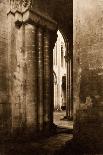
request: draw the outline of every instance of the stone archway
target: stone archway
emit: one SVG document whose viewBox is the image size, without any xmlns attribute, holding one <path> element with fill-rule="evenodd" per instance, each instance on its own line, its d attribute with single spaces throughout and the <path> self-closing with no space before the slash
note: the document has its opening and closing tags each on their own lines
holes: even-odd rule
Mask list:
<svg viewBox="0 0 103 155">
<path fill-rule="evenodd" d="M 27 128 L 28 131 L 34 131 L 34 130 L 38 131 L 47 130 L 51 128 L 53 121 L 52 111 L 53 107 L 53 96 L 49 94 L 53 94 L 53 80 L 52 57 L 52 53 L 54 45 L 56 41 L 56 34 L 58 27 L 61 29 L 63 35 L 70 39 L 72 44 L 72 19 L 71 15 L 72 9 L 72 0 L 67 0 L 67 6 L 63 0 L 59 1 L 49 1 L 47 0 L 44 2 L 40 0 L 34 0 L 36 1 L 30 0 L 26 1 L 10 0 L 9 2 L 5 1 L 1 2 L 3 7 L 7 6 L 3 12 L 3 16 L 5 15 L 4 21 L 5 27 L 4 29 L 8 29 L 8 36 L 6 32 L 6 36 L 8 43 L 5 44 L 6 48 L 3 57 L 6 57 L 7 61 L 5 60 L 4 62 L 8 70 L 5 76 L 4 80 L 7 85 L 6 93 L 2 90 L 5 88 L 1 88 L 3 98 L 0 103 L 7 102 L 7 110 L 9 109 L 8 113 L 10 114 L 8 118 L 9 125 L 9 129 L 13 131 L 17 129 Z M 67 10 L 70 9 L 68 16 L 67 14 Z M 8 17 L 8 24 L 6 22 Z M 5 54 L 8 50 L 7 55 Z M 64 12 L 61 14 L 62 10 Z M 2 19 L 1 14 L 0 19 Z M 0 81 L 2 81 L 1 76 Z"/>
<path fill-rule="evenodd" d="M 9 39 L 8 37 L 9 42 L 8 55 L 9 55 L 8 59 L 9 73 L 12 76 L 9 80 L 9 101 L 12 106 L 12 127 L 14 130 L 18 128 L 22 128 L 24 125 L 29 131 L 36 130 L 41 131 L 50 129 L 53 123 L 53 53 L 52 53 L 54 45 L 56 41 L 57 21 L 59 25 L 58 19 L 55 19 L 53 13 L 51 13 L 54 8 L 54 3 L 50 2 L 50 5 L 45 3 L 44 11 L 43 9 L 44 3 L 40 1 L 14 1 L 10 0 L 10 11 L 8 12 L 9 30 Z M 51 10 L 47 9 L 46 6 L 51 7 Z M 65 31 L 64 36 L 66 32 L 66 25 L 64 28 Z M 39 5 L 41 2 L 42 6 Z M 54 14 L 55 12 L 57 10 L 54 10 Z M 73 37 L 71 36 L 70 40 Z"/>
</svg>

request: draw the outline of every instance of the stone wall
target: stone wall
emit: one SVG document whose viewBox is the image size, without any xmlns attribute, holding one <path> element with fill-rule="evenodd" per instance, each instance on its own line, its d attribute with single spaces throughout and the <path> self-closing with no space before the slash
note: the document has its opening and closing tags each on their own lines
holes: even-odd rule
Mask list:
<svg viewBox="0 0 103 155">
<path fill-rule="evenodd" d="M 8 29 L 7 25 L 8 23 L 7 18 L 7 14 L 8 2 L 5 0 L 1 1 L 0 2 L 0 128 L 7 128 L 10 124 L 10 105 L 8 99 L 8 69 L 7 65 L 8 59 L 8 54 L 7 50 L 8 51 L 7 47 L 8 41 L 8 32 L 7 27 Z"/>
<path fill-rule="evenodd" d="M 93 147 L 93 143 L 94 143 L 98 144 L 98 148 L 100 147 L 99 143 L 99 141 L 102 146 L 103 142 L 103 135 L 101 131 L 103 130 L 103 113 L 102 109 L 103 105 L 103 23 L 103 17 L 102 19 L 103 11 L 103 2 L 99 0 L 98 1 L 94 0 L 89 0 L 85 1 L 75 0 L 74 5 L 74 103 L 75 108 L 74 112 L 76 117 L 75 126 L 74 125 L 75 130 L 74 130 L 76 137 L 75 137 L 79 142 L 81 141 L 85 144 L 91 146 L 91 148 Z M 92 145 L 89 144 L 92 143 Z"/>
<path fill-rule="evenodd" d="M 53 67 L 52 63 L 53 59 L 52 51 L 53 51 L 54 44 L 56 40 L 57 21 L 62 30 L 64 35 L 68 33 L 68 28 L 72 26 L 71 14 L 67 15 L 67 11 L 64 9 L 68 10 L 68 5 L 64 5 L 64 0 L 61 4 L 57 0 L 57 4 L 61 7 L 58 9 L 57 8 L 53 0 L 53 4 L 47 1 L 42 3 L 38 0 L 34 1 L 31 6 L 31 0 L 26 1 L 14 0 L 7 1 L 1 0 L 0 3 L 0 24 L 1 28 L 0 35 L 1 42 L 0 47 L 1 48 L 0 53 L 0 109 L 1 127 L 4 128 L 5 126 L 4 124 L 10 125 L 11 129 L 32 128 L 34 133 L 34 128 L 36 131 L 44 129 L 44 130 L 48 130 L 52 127 L 53 119 Z M 61 15 L 62 9 L 64 13 L 65 11 L 64 18 Z M 10 7 L 7 2 L 12 2 Z M 62 27 L 61 23 L 65 23 Z M 21 7 L 21 1 L 23 5 Z M 55 15 L 56 19 L 53 19 Z M 73 32 L 69 30 L 71 34 Z M 65 36 L 68 38 L 69 35 Z M 39 73 L 37 70 L 38 67 Z M 70 20 L 70 22 L 66 21 Z"/>
<path fill-rule="evenodd" d="M 5 102 L 6 98 L 5 100 L 5 92 L 7 92 L 7 64 L 6 66 L 7 62 L 7 44 L 8 40 L 7 39 L 7 16 L 5 12 L 6 12 L 6 7 L 4 7 L 5 5 L 5 1 L 1 3 L 0 4 L 0 103 Z"/>
</svg>

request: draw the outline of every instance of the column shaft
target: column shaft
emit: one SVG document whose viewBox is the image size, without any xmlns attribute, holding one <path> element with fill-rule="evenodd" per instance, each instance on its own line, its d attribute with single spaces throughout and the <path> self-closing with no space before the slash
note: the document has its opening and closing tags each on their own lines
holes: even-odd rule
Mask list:
<svg viewBox="0 0 103 155">
<path fill-rule="evenodd" d="M 12 58 L 13 52 L 15 55 L 14 51 L 16 51 L 15 48 L 16 44 L 15 46 L 15 34 L 16 30 L 15 32 L 14 16 L 11 14 L 9 14 L 8 17 L 8 67 L 9 77 L 8 75 L 9 81 L 9 86 L 8 90 L 9 98 L 9 102 L 11 105 L 10 104 L 11 108 L 11 123 L 10 121 L 12 129 L 13 127 L 17 127 L 18 125 L 18 123 L 13 124 L 15 123 L 13 122 L 16 122 L 14 118 L 15 116 L 15 112 L 13 112 L 14 102 L 15 104 L 14 100 L 13 89 L 13 82 L 14 84 L 13 79 L 13 74 L 12 74 L 14 71 L 14 65 L 11 64 L 13 64 L 13 60 Z"/>
<path fill-rule="evenodd" d="M 48 125 L 44 127 L 47 127 L 48 126 L 50 118 L 49 119 L 50 109 L 49 111 L 50 107 L 49 109 L 50 105 L 50 101 L 51 103 L 50 98 L 50 91 L 51 93 L 50 86 L 50 81 L 51 83 L 50 78 L 50 56 L 49 45 L 49 41 L 50 37 L 49 39 L 49 34 L 47 30 L 44 35 L 44 125 Z"/>
<path fill-rule="evenodd" d="M 26 25 L 25 26 L 25 54 L 27 70 L 26 85 L 26 112 L 27 126 L 30 127 L 35 127 L 36 129 L 37 125 L 37 54 L 35 46 L 36 48 L 36 27 L 34 25 L 28 24 Z"/>
<path fill-rule="evenodd" d="M 73 54 L 72 52 L 71 61 L 71 116 L 73 119 Z"/>
<path fill-rule="evenodd" d="M 66 68 L 67 72 L 66 79 L 66 116 L 67 118 L 70 117 L 70 102 L 71 98 L 70 91 L 70 64 L 69 51 L 69 44 L 67 41 L 66 46 L 66 61 L 67 67 Z"/>
<path fill-rule="evenodd" d="M 38 121 L 40 130 L 44 129 L 43 128 L 43 68 L 44 70 L 43 65 L 44 67 L 43 62 L 43 32 L 42 27 L 41 29 L 39 26 L 37 35 L 38 37 Z"/>
<path fill-rule="evenodd" d="M 53 116 L 54 102 L 54 89 L 53 76 L 53 50 L 51 46 L 49 53 L 50 51 L 50 57 L 49 55 L 50 61 L 50 91 L 51 89 L 50 96 L 50 102 L 51 100 L 50 105 L 50 110 L 49 108 L 50 113 L 49 111 L 50 117 L 50 125 L 52 125 L 53 121 Z"/>
<path fill-rule="evenodd" d="M 70 82 L 70 76 L 69 78 L 70 75 L 69 74 L 70 70 L 69 72 L 70 66 L 69 65 L 69 61 L 67 61 L 67 71 L 66 84 L 66 117 L 68 118 L 70 115 L 70 84 L 69 86 Z"/>
<path fill-rule="evenodd" d="M 71 59 L 69 59 L 69 117 L 71 117 Z"/>
</svg>

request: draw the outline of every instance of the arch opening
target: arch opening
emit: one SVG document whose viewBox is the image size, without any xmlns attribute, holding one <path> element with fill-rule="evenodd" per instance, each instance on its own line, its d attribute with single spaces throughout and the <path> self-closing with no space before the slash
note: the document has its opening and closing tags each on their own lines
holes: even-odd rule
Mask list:
<svg viewBox="0 0 103 155">
<path fill-rule="evenodd" d="M 53 50 L 53 67 L 54 85 L 54 104 L 53 119 L 54 125 L 55 123 L 58 127 L 69 128 L 73 128 L 73 120 L 70 118 L 69 113 L 71 113 L 70 104 L 70 93 L 68 95 L 68 89 L 69 89 L 69 93 L 70 91 L 70 87 L 68 88 L 68 81 L 69 83 L 71 78 L 70 72 L 69 75 L 70 79 L 68 79 L 68 69 L 67 64 L 68 64 L 66 60 L 66 56 L 68 51 L 67 50 L 66 44 L 67 44 L 66 38 L 64 36 L 59 29 L 57 32 L 57 40 L 55 44 L 55 46 Z M 68 100 L 69 97 L 69 101 Z"/>
</svg>

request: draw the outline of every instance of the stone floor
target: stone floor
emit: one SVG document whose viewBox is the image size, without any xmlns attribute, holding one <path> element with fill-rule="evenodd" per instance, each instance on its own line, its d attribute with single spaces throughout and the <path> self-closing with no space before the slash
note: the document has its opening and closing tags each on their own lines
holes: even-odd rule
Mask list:
<svg viewBox="0 0 103 155">
<path fill-rule="evenodd" d="M 68 122 L 67 120 L 60 120 L 63 119 L 65 115 L 65 111 L 57 112 L 59 111 L 55 112 L 54 113 L 54 123 L 58 126 L 55 133 L 51 136 L 39 139 L 36 141 L 32 140 L 28 142 L 28 141 L 23 142 L 21 141 L 17 142 L 15 138 L 13 141 L 12 143 L 12 141 L 8 143 L 8 142 L 2 144 L 1 142 L 0 147 L 0 155 L 55 155 L 60 154 L 65 147 L 65 146 L 67 142 L 72 140 L 73 136 L 71 132 L 71 134 L 67 132 L 70 129 L 68 128 L 72 129 L 73 125 L 72 122 Z"/>
<path fill-rule="evenodd" d="M 61 134 L 53 135 L 51 137 L 40 139 L 37 141 L 25 142 L 21 142 L 17 143 L 16 141 L 9 143 L 4 144 L 0 144 L 0 155 L 103 155 L 102 153 L 84 153 L 88 151 L 89 150 L 82 150 L 84 149 L 80 146 L 74 144 L 73 139 L 72 141 L 73 136 L 72 134 L 64 133 L 59 133 Z"/>
<path fill-rule="evenodd" d="M 62 133 L 64 134 L 60 133 L 62 134 L 58 134 L 45 139 L 39 139 L 38 143 L 33 141 L 28 143 L 28 142 L 21 143 L 19 142 L 20 143 L 13 142 L 15 143 L 4 144 L 0 145 L 0 155 L 55 155 L 60 154 L 61 150 L 65 147 L 66 142 L 71 140 L 73 136 L 71 135 L 73 134 Z"/>
<path fill-rule="evenodd" d="M 66 120 L 63 119 L 65 115 L 65 111 L 57 111 L 59 112 L 54 112 L 54 123 L 60 127 L 57 127 L 56 133 L 55 133 L 48 137 L 43 138 L 45 137 L 40 138 L 36 141 L 32 139 L 33 140 L 20 141 L 16 141 L 16 139 L 12 140 L 14 141 L 4 143 L 0 143 L 0 155 L 99 155 L 99 154 L 91 153 L 85 153 L 83 152 L 88 152 L 88 150 L 83 149 L 81 145 L 80 147 L 79 145 L 74 143 L 73 140 L 73 136 L 72 132 L 65 132 L 68 131 L 72 131 L 73 127 L 73 122 Z M 103 154 L 100 154 L 101 155 L 103 155 Z"/>
<path fill-rule="evenodd" d="M 55 124 L 60 127 L 68 128 L 69 129 L 73 129 L 73 121 L 69 121 L 63 118 L 66 116 L 66 111 L 54 111 L 54 124 Z"/>
</svg>

